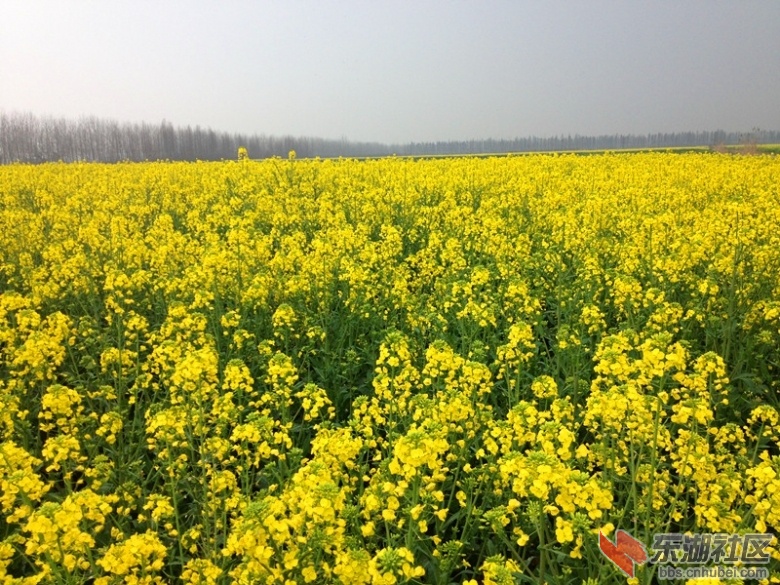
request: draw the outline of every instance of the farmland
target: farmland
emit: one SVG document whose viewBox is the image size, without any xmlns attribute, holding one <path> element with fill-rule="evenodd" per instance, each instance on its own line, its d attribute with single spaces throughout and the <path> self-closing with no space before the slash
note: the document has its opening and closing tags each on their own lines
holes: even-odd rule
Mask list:
<svg viewBox="0 0 780 585">
<path fill-rule="evenodd" d="M 649 546 L 655 533 L 777 533 L 780 529 L 780 164 L 776 156 L 647 152 L 434 159 L 320 160 L 277 159 L 242 162 L 6 165 L 0 167 L 0 583 L 373 583 L 626 583 L 626 577 L 599 551 L 599 534 L 624 529 Z M 631 582 L 650 583 L 655 577 L 649 564 Z"/>
</svg>

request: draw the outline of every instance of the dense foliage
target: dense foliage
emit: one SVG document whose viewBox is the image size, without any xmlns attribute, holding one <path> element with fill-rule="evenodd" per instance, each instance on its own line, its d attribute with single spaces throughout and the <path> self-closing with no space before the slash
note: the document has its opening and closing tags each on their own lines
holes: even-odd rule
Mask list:
<svg viewBox="0 0 780 585">
<path fill-rule="evenodd" d="M 780 528 L 779 382 L 780 350 L 780 160 L 770 156 L 636 154 L 581 157 L 559 155 L 425 161 L 269 160 L 265 162 L 11 165 L 0 168 L 0 582 L 5 583 L 451 583 L 624 583 L 626 579 L 598 550 L 598 533 L 622 528 L 649 545 L 655 532 L 777 532 Z M 637 583 L 653 580 L 652 566 L 639 568 Z"/>
</svg>

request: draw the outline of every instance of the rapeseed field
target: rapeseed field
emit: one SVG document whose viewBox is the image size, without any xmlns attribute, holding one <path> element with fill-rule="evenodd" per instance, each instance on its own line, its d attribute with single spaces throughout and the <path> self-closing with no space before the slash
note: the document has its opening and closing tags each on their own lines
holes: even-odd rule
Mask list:
<svg viewBox="0 0 780 585">
<path fill-rule="evenodd" d="M 188 163 L 11 165 L 0 167 L 0 584 L 327 583 L 366 584 L 652 583 L 657 577 L 649 563 L 628 578 L 600 552 L 599 537 L 625 530 L 649 548 L 656 533 L 778 533 L 780 523 L 780 158 L 716 154 L 607 154 L 591 156 L 543 155 L 425 160 L 283 160 Z M 771 582 L 780 582 L 778 540 L 772 539 Z"/>
</svg>

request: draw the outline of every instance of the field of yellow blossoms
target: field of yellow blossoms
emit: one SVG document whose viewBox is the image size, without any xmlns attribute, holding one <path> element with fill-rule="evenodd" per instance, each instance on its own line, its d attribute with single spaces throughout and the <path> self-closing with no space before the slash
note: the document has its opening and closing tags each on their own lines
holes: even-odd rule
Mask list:
<svg viewBox="0 0 780 585">
<path fill-rule="evenodd" d="M 617 584 L 629 580 L 599 551 L 598 534 L 624 529 L 650 547 L 653 533 L 780 533 L 780 158 L 715 154 L 614 153 L 588 156 L 542 155 L 426 160 L 273 160 L 193 163 L 11 165 L 0 167 L 0 584 L 308 583 Z M 640 566 L 632 583 L 656 582 L 653 566 Z M 774 539 L 771 582 L 779 582 L 780 548 Z"/>
</svg>

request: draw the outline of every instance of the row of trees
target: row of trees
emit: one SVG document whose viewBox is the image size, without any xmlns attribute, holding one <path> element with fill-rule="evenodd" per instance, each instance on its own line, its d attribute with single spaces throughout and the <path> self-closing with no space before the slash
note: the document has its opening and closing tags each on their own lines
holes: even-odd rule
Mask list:
<svg viewBox="0 0 780 585">
<path fill-rule="evenodd" d="M 780 142 L 780 131 L 766 131 L 754 129 L 748 133 L 727 132 L 722 130 L 710 131 L 667 133 L 658 133 L 642 135 L 622 134 L 592 136 L 576 135 L 545 137 L 534 136 L 507 140 L 497 140 L 493 139 L 481 140 L 414 143 L 401 147 L 400 152 L 411 155 L 487 153 L 585 150 L 602 150 L 691 147 L 716 147 L 720 145 L 754 143 L 771 144 Z"/>
<path fill-rule="evenodd" d="M 304 137 L 233 134 L 195 127 L 174 127 L 170 122 L 130 124 L 92 117 L 71 120 L 15 113 L 0 113 L 0 164 L 15 162 L 37 163 L 51 161 L 97 161 L 102 162 L 160 160 L 211 160 L 234 159 L 240 146 L 246 147 L 251 158 L 285 157 L 293 149 L 299 157 L 363 157 L 397 155 L 471 154 L 537 151 L 699 146 L 710 146 L 747 142 L 780 143 L 780 132 L 753 130 L 749 135 L 720 131 L 630 135 L 530 137 L 507 140 L 482 140 L 426 142 L 395 145 Z"/>
<path fill-rule="evenodd" d="M 31 114 L 12 114 L 0 113 L 0 165 L 12 162 L 83 161 L 116 162 L 121 161 L 168 160 L 210 160 L 235 159 L 239 145 L 246 147 L 252 158 L 265 158 L 275 156 L 285 156 L 293 149 L 301 156 L 331 156 L 380 155 L 386 153 L 386 146 L 364 144 L 300 137 L 233 134 L 195 127 L 174 127 L 170 122 L 130 124 L 90 117 L 74 120 L 35 116 Z"/>
</svg>

